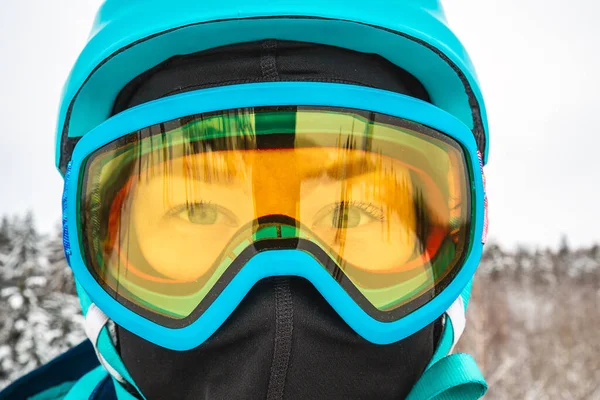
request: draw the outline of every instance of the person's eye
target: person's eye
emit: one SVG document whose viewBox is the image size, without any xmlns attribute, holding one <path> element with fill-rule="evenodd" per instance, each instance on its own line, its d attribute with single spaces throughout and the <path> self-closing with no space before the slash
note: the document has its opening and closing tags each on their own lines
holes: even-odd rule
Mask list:
<svg viewBox="0 0 600 400">
<path fill-rule="evenodd" d="M 169 215 L 179 218 L 187 222 L 198 225 L 217 225 L 222 224 L 230 226 L 236 226 L 237 222 L 235 216 L 228 210 L 223 207 L 214 204 L 201 202 L 202 203 L 193 203 L 176 207 L 169 211 Z"/>
<path fill-rule="evenodd" d="M 383 215 L 383 211 L 371 204 L 358 202 L 342 202 L 328 207 L 319 214 L 315 226 L 339 229 L 349 229 L 359 227 L 382 219 Z"/>
</svg>

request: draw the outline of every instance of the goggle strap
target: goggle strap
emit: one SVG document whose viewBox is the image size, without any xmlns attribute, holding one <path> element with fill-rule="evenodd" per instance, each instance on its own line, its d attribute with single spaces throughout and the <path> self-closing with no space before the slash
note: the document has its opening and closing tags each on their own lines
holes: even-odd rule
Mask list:
<svg viewBox="0 0 600 400">
<path fill-rule="evenodd" d="M 487 181 L 484 169 L 484 164 L 483 157 L 480 151 L 477 152 L 483 181 L 484 197 L 484 222 L 482 238 L 482 242 L 484 245 L 487 243 L 489 230 L 489 208 L 487 192 Z"/>
<path fill-rule="evenodd" d="M 452 344 L 448 353 L 448 354 L 452 353 L 455 347 L 463 333 L 466 325 L 466 315 L 465 308 L 462 296 L 459 296 L 446 312 L 447 318 L 451 321 L 451 325 L 453 336 Z"/>
<path fill-rule="evenodd" d="M 432 359 L 425 371 L 408 396 L 406 400 L 478 400 L 486 393 L 488 386 L 475 360 L 469 354 L 451 354 L 464 331 L 466 322 L 466 310 L 472 286 L 472 280 L 465 288 L 461 294 L 445 313 L 444 325 L 442 338 Z"/>
<path fill-rule="evenodd" d="M 85 318 L 85 330 L 86 334 L 93 345 L 95 352 L 99 361 L 102 366 L 114 380 L 115 384 L 115 388 L 120 394 L 118 398 L 145 399 L 135 384 L 131 381 L 129 376 L 124 377 L 119 371 L 119 365 L 114 368 L 109 360 L 121 364 L 120 367 L 124 368 L 117 353 L 112 341 L 107 324 L 111 321 L 94 303 L 90 303 Z M 105 358 L 101 350 L 103 348 L 107 355 Z"/>
<path fill-rule="evenodd" d="M 466 309 L 469 301 L 472 284 L 471 280 L 468 285 L 464 288 L 462 293 L 448 309 L 444 315 L 444 323 L 442 336 L 435 352 L 427 368 L 428 369 L 434 364 L 452 352 L 458 342 L 464 331 L 466 323 Z"/>
<path fill-rule="evenodd" d="M 112 377 L 122 384 L 126 383 L 126 381 L 120 373 L 110 365 L 102 355 L 98 348 L 99 338 L 103 328 L 105 327 L 109 320 L 109 319 L 93 302 L 89 307 L 85 319 L 85 332 L 92 344 L 96 353 L 98 360 Z"/>
</svg>

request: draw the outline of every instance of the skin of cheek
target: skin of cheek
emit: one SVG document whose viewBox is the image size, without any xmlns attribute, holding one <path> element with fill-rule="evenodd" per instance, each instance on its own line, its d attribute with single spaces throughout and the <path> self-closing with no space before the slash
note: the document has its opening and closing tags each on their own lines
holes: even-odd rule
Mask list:
<svg viewBox="0 0 600 400">
<path fill-rule="evenodd" d="M 348 262 L 359 268 L 367 270 L 384 271 L 403 265 L 410 260 L 414 252 L 414 236 L 413 232 L 406 234 L 399 220 L 390 223 L 393 227 L 389 229 L 378 222 L 373 222 L 361 229 L 362 231 L 354 233 L 351 228 L 348 231 L 345 245 L 343 250 L 338 249 L 336 250 L 345 252 L 342 255 Z"/>
</svg>

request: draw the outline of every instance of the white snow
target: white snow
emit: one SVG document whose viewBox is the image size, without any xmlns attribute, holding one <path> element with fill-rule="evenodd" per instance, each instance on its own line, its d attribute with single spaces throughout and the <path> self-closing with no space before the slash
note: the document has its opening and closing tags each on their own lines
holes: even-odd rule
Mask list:
<svg viewBox="0 0 600 400">
<path fill-rule="evenodd" d="M 21 308 L 24 304 L 24 300 L 23 296 L 19 293 L 14 294 L 8 298 L 8 302 L 10 306 L 13 310 L 17 310 Z"/>
</svg>

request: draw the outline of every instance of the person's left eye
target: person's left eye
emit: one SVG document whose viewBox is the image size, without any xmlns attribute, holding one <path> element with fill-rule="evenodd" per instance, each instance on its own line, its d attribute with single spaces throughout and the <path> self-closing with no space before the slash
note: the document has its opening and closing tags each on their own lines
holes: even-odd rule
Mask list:
<svg viewBox="0 0 600 400">
<path fill-rule="evenodd" d="M 317 218 L 313 226 L 324 228 L 345 229 L 349 229 L 359 227 L 381 219 L 383 214 L 381 210 L 371 204 L 357 203 L 353 202 L 347 203 L 344 202 L 329 206 L 317 214 Z"/>
</svg>

